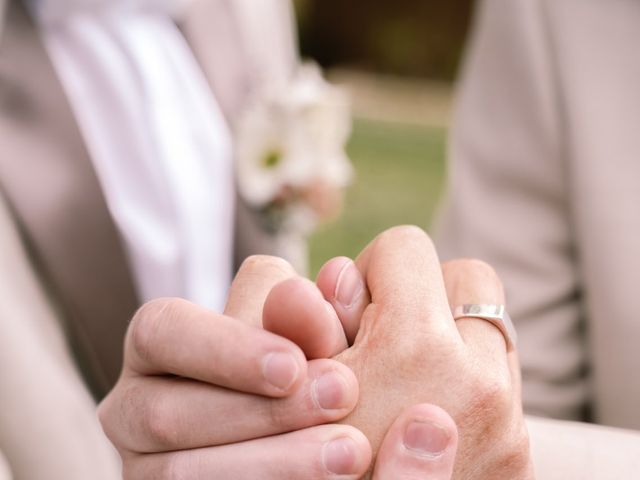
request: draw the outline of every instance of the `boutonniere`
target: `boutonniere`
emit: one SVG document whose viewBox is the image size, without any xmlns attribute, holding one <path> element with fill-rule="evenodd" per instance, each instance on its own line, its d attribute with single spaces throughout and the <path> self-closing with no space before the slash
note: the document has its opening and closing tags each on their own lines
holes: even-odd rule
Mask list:
<svg viewBox="0 0 640 480">
<path fill-rule="evenodd" d="M 273 90 L 265 90 L 250 102 L 236 125 L 236 162 L 238 186 L 241 197 L 260 217 L 265 227 L 270 231 L 291 230 L 309 234 L 324 217 L 331 215 L 332 204 L 340 201 L 342 189 L 350 182 L 354 171 L 344 149 L 351 131 L 350 106 L 346 92 L 324 80 L 316 64 L 303 64 L 287 86 Z"/>
</svg>

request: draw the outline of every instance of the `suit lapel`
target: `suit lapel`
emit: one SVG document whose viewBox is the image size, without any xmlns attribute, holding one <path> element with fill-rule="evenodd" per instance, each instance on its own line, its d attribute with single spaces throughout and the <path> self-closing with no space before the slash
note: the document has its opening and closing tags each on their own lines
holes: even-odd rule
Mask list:
<svg viewBox="0 0 640 480">
<path fill-rule="evenodd" d="M 64 318 L 74 347 L 96 394 L 104 394 L 113 384 L 120 373 L 123 340 L 128 322 L 138 303 L 120 239 L 110 216 L 87 152 L 64 93 L 37 32 L 21 3 L 10 0 L 0 46 L 0 137 L 3 141 L 0 163 L 0 192 L 7 197 L 33 259 Z"/>
<path fill-rule="evenodd" d="M 0 38 L 1 38 L 5 21 L 5 15 L 7 7 L 7 0 L 0 0 Z"/>
<path fill-rule="evenodd" d="M 254 0 L 233 0 L 232 5 L 240 33 L 243 40 L 244 49 L 254 88 L 258 92 L 264 88 L 284 88 L 290 80 L 298 62 L 298 56 L 295 46 L 293 13 L 291 0 L 262 0 L 258 2 Z"/>
<path fill-rule="evenodd" d="M 289 80 L 297 62 L 291 5 L 289 0 L 201 0 L 195 0 L 189 7 L 180 24 L 183 33 L 190 45 L 229 123 L 233 127 L 237 116 L 241 114 L 244 105 L 251 96 L 266 84 L 282 85 Z"/>
<path fill-rule="evenodd" d="M 232 0 L 197 0 L 192 3 L 179 23 L 181 29 L 208 81 L 218 103 L 232 129 L 236 118 L 241 112 L 251 87 L 251 79 L 247 66 L 246 52 L 235 11 Z"/>
</svg>

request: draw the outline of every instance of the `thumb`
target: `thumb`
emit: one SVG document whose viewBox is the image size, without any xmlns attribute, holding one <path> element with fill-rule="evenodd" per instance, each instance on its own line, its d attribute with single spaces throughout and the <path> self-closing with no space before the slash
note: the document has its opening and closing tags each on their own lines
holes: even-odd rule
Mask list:
<svg viewBox="0 0 640 480">
<path fill-rule="evenodd" d="M 353 344 L 360 327 L 361 317 L 371 301 L 363 276 L 353 261 L 346 257 L 337 257 L 326 262 L 319 272 L 316 281 L 317 286 L 325 298 L 333 307 L 338 316 L 350 345 Z"/>
<path fill-rule="evenodd" d="M 443 410 L 435 405 L 425 404 L 420 404 L 409 408 L 402 413 L 391 426 L 384 439 L 378 454 L 373 475 L 373 480 L 395 480 L 403 478 L 423 478 L 431 480 L 448 480 L 452 478 L 458 441 L 457 427 L 453 419 Z"/>
<path fill-rule="evenodd" d="M 324 299 L 322 294 L 313 282 L 301 277 L 293 277 L 282 282 L 275 286 L 268 295 L 263 307 L 263 325 L 266 330 L 291 340 L 302 349 L 308 359 L 329 358 L 345 350 L 348 346 L 342 324 L 333 307 Z"/>
</svg>

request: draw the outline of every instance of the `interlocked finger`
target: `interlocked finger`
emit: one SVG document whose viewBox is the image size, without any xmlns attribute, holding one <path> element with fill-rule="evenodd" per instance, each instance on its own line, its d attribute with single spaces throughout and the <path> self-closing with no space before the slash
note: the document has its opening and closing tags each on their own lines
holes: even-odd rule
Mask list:
<svg viewBox="0 0 640 480">
<path fill-rule="evenodd" d="M 508 332 L 504 331 L 492 321 L 479 317 L 482 309 L 488 310 L 489 307 L 478 308 L 464 308 L 469 305 L 498 306 L 504 306 L 505 298 L 502 283 L 493 269 L 485 263 L 477 260 L 461 259 L 444 263 L 442 267 L 444 281 L 452 313 L 456 318 L 456 325 L 461 336 L 470 351 L 482 359 L 489 360 L 492 365 L 506 366 L 506 355 L 510 340 L 508 336 Z M 479 310 L 474 314 L 475 309 Z"/>
<path fill-rule="evenodd" d="M 124 480 L 140 480 L 144 479 L 165 480 L 185 479 L 194 480 L 224 479 L 245 480 L 270 480 L 293 479 L 318 480 L 356 480 L 364 474 L 371 460 L 371 448 L 365 436 L 354 428 L 342 425 L 324 425 L 281 435 L 223 446 L 135 456 L 125 463 Z M 295 454 L 291 451 L 295 445 Z"/>
<path fill-rule="evenodd" d="M 247 258 L 242 264 L 232 284 L 224 313 L 229 316 L 241 320 L 249 325 L 262 327 L 262 315 L 264 302 L 272 288 L 280 282 L 297 275 L 293 267 L 285 260 L 277 257 L 262 255 L 256 255 Z"/>
<path fill-rule="evenodd" d="M 177 377 L 172 379 L 150 376 L 141 378 L 123 393 L 128 409 L 115 416 L 118 425 L 111 425 L 107 433 L 114 443 L 131 452 L 148 453 L 199 448 L 238 442 L 282 433 L 338 420 L 351 411 L 358 400 L 357 380 L 351 370 L 339 363 L 326 360 L 316 360 L 309 363 L 307 377 L 301 386 L 290 396 L 283 398 L 273 398 L 237 392 L 216 386 Z"/>
</svg>

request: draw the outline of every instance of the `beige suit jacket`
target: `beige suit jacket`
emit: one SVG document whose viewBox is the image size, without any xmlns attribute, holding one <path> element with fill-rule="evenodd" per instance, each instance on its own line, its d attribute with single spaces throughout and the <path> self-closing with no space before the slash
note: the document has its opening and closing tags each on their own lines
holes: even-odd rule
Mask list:
<svg viewBox="0 0 640 480">
<path fill-rule="evenodd" d="M 95 404 L 77 368 L 77 364 L 98 399 L 115 381 L 120 370 L 122 344 L 127 323 L 139 303 L 118 234 L 110 217 L 75 119 L 34 25 L 18 0 L 0 0 L 0 332 L 0 450 L 0 479 L 7 477 L 7 463 L 14 479 L 112 480 L 120 477 L 118 462 L 95 419 Z M 250 93 L 265 78 L 288 78 L 298 62 L 289 0 L 262 1 L 260 17 L 254 18 L 253 0 L 194 0 L 179 23 L 205 73 L 227 119 L 232 127 Z M 283 256 L 304 269 L 305 247 L 301 237 L 270 234 L 261 228 L 256 216 L 238 202 L 235 253 L 237 263 L 250 254 L 261 253 Z M 257 20 L 265 41 L 250 34 Z"/>
<path fill-rule="evenodd" d="M 506 285 L 508 307 L 519 333 L 519 348 L 523 371 L 525 409 L 534 414 L 574 420 L 590 419 L 602 424 L 640 430 L 640 317 L 635 310 L 640 272 L 640 5 L 636 0 L 485 0 L 480 8 L 458 95 L 450 155 L 448 196 L 439 229 L 438 247 L 445 258 L 464 256 L 481 258 L 494 265 Z M 635 462 L 635 471 L 622 475 L 598 478 L 638 478 L 640 443 L 636 438 L 624 452 Z M 593 458 L 583 462 L 584 474 L 563 478 L 593 478 L 599 469 L 593 468 L 596 451 L 615 447 L 605 444 L 589 447 Z M 571 451 L 584 447 L 587 435 L 576 438 Z M 547 445 L 537 444 L 547 451 L 560 436 L 554 434 Z M 566 451 L 565 462 L 573 453 Z"/>
</svg>

